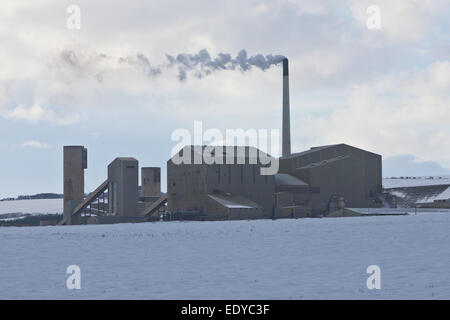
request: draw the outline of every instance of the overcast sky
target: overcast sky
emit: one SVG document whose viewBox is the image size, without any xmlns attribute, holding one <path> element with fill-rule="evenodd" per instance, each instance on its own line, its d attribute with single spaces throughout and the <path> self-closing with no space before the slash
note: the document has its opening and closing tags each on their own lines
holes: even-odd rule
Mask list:
<svg viewBox="0 0 450 320">
<path fill-rule="evenodd" d="M 0 197 L 43 192 L 62 192 L 62 146 L 67 145 L 84 145 L 88 148 L 89 167 L 86 173 L 86 191 L 91 191 L 106 178 L 108 164 L 117 156 L 135 156 L 142 166 L 162 166 L 165 174 L 165 165 L 176 142 L 170 140 L 171 133 L 178 128 L 193 129 L 194 120 L 202 120 L 205 128 L 258 128 L 281 129 L 281 68 L 275 65 L 264 71 L 257 68 L 228 70 L 201 69 L 187 70 L 185 80 L 180 81 L 180 66 L 170 66 L 166 55 L 197 54 L 205 48 L 213 59 L 221 53 L 229 53 L 233 59 L 244 49 L 249 57 L 259 54 L 288 56 L 290 63 L 292 150 L 296 152 L 321 144 L 345 143 L 380 154 L 385 158 L 398 157 L 418 167 L 417 174 L 428 174 L 421 163 L 426 163 L 445 172 L 450 166 L 450 4 L 449 0 L 391 1 L 387 0 L 227 1 L 166 0 L 86 1 L 14 0 L 0 3 Z M 369 5 L 378 5 L 381 11 L 381 30 L 369 30 L 366 24 L 369 16 L 366 11 Z M 72 3 L 81 9 L 81 29 L 69 29 L 67 9 Z"/>
</svg>

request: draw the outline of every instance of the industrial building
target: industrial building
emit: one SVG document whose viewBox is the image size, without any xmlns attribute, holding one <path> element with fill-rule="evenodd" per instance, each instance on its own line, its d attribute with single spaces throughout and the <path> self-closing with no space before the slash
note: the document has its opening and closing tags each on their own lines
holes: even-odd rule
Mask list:
<svg viewBox="0 0 450 320">
<path fill-rule="evenodd" d="M 344 144 L 339 144 L 315 147 L 301 153 L 291 153 L 289 82 L 288 59 L 283 59 L 282 138 L 282 156 L 277 159 L 280 168 L 276 174 L 268 175 L 262 174 L 262 169 L 266 166 L 258 157 L 274 158 L 253 147 L 228 146 L 222 149 L 222 154 L 214 156 L 222 157 L 224 161 L 195 163 L 174 161 L 174 157 L 184 154 L 189 154 L 191 159 L 197 157 L 202 159 L 206 146 L 186 146 L 176 155 L 167 161 L 167 194 L 161 193 L 160 177 L 161 173 L 158 167 L 141 168 L 141 194 L 139 194 L 138 177 L 139 168 L 138 161 L 133 158 L 116 158 L 108 167 L 108 178 L 93 192 L 84 199 L 84 171 L 87 167 L 87 151 L 83 146 L 64 147 L 64 218 L 61 224 L 85 223 L 103 223 L 125 221 L 145 221 L 149 219 L 158 219 L 162 212 L 173 219 L 215 220 L 309 217 L 324 215 L 344 207 L 380 207 L 382 190 L 382 168 L 380 155 Z M 79 217 L 85 217 L 81 223 Z"/>
<path fill-rule="evenodd" d="M 65 146 L 64 151 L 64 212 L 61 224 L 100 223 L 135 222 L 141 222 L 149 220 L 149 212 L 158 213 L 165 203 L 164 196 L 160 189 L 160 168 L 146 167 L 141 168 L 141 177 L 143 184 L 140 195 L 138 181 L 139 164 L 136 159 L 128 157 L 118 157 L 108 165 L 108 177 L 97 189 L 85 197 L 84 192 L 84 171 L 87 167 L 87 149 L 82 146 Z"/>
<path fill-rule="evenodd" d="M 342 198 L 346 206 L 354 208 L 380 207 L 380 195 L 382 191 L 382 160 L 380 155 L 353 147 L 345 144 L 337 144 L 312 148 L 309 150 L 280 158 L 280 172 L 287 173 L 299 179 L 312 188 L 316 188 L 319 192 L 307 194 L 294 194 L 294 203 L 310 205 L 313 211 L 325 213 L 333 204 L 334 199 Z"/>
<path fill-rule="evenodd" d="M 203 219 L 269 218 L 306 217 L 315 215 L 322 215 L 338 206 L 361 207 L 380 207 L 380 202 L 378 197 L 381 193 L 381 156 L 343 144 L 313 148 L 297 154 L 281 157 L 279 172 L 274 175 L 261 175 L 261 164 L 252 164 L 248 157 L 253 147 L 245 147 L 245 163 L 239 164 L 237 159 L 231 164 L 205 164 L 176 164 L 170 159 L 167 163 L 167 183 L 168 211 L 175 213 L 184 218 Z M 182 152 L 198 152 L 194 146 L 186 146 Z M 225 147 L 224 157 L 228 156 Z M 200 153 L 206 147 L 202 146 Z"/>
<path fill-rule="evenodd" d="M 198 164 L 175 164 L 172 157 L 167 163 L 167 183 L 168 211 L 176 214 L 185 219 L 230 219 L 241 218 L 245 219 L 271 217 L 272 213 L 272 198 L 275 191 L 274 186 L 274 175 L 260 175 L 261 163 L 249 160 L 253 153 L 257 155 L 253 147 L 234 147 L 231 164 L 226 164 L 225 160 L 220 164 L 208 164 L 204 163 Z M 190 153 L 192 159 L 197 156 L 202 157 L 205 147 L 186 146 L 179 152 L 184 153 Z M 230 153 L 224 151 L 223 158 L 230 158 Z M 239 155 L 242 150 L 242 159 L 238 159 Z"/>
<path fill-rule="evenodd" d="M 387 206 L 394 208 L 423 208 L 446 209 L 450 208 L 450 178 L 444 179 L 441 177 L 437 178 L 431 177 L 416 177 L 412 178 L 406 178 L 384 179 L 384 197 Z"/>
</svg>

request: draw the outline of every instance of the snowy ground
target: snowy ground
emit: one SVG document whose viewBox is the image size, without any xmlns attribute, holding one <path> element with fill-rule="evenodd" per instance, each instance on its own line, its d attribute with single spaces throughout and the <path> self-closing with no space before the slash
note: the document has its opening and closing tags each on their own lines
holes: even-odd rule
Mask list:
<svg viewBox="0 0 450 320">
<path fill-rule="evenodd" d="M 27 214 L 46 214 L 63 213 L 63 199 L 32 199 L 30 200 L 0 201 L 0 214 L 20 213 Z"/>
<path fill-rule="evenodd" d="M 270 220 L 215 222 L 167 222 L 132 224 L 49 227 L 9 227 L 0 229 L 0 299 L 25 298 L 90 299 L 94 298 L 145 299 L 335 299 L 427 298 L 432 299 L 450 299 L 450 215 L 441 213 L 404 216 Z M 81 266 L 81 290 L 67 290 L 66 285 L 66 267 L 73 264 Z M 369 290 L 366 286 L 366 267 L 377 264 L 381 269 L 381 290 Z"/>
<path fill-rule="evenodd" d="M 441 185 L 450 184 L 450 176 L 446 175 L 441 176 L 433 176 L 432 179 L 429 177 L 414 177 L 414 179 L 408 178 L 383 178 L 382 184 L 384 188 L 396 188 L 407 187 L 420 186 Z"/>
<path fill-rule="evenodd" d="M 403 214 L 416 215 L 414 214 L 421 215 L 425 214 L 427 215 L 433 213 L 446 213 L 450 215 L 450 209 L 444 208 L 348 208 L 349 210 L 357 212 L 363 215 L 399 215 Z"/>
</svg>

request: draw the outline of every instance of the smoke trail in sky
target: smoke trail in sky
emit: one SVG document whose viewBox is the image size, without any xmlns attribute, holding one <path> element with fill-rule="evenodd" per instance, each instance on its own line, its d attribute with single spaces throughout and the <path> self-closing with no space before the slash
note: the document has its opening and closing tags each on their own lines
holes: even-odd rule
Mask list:
<svg viewBox="0 0 450 320">
<path fill-rule="evenodd" d="M 130 56 L 120 57 L 116 60 L 112 56 L 102 53 L 86 54 L 70 50 L 61 51 L 60 58 L 64 66 L 68 67 L 79 75 L 94 74 L 98 81 L 101 82 L 106 73 L 112 72 L 113 68 L 110 62 L 117 61 L 118 64 L 131 66 L 139 70 L 149 77 L 153 77 L 158 76 L 172 68 L 178 69 L 178 80 L 185 81 L 190 75 L 198 78 L 202 78 L 218 71 L 225 70 L 238 70 L 242 72 L 246 72 L 255 68 L 265 71 L 274 65 L 281 63 L 284 58 L 282 55 L 270 55 L 257 54 L 249 57 L 245 50 L 241 50 L 235 57 L 228 53 L 220 53 L 213 57 L 204 49 L 195 54 L 181 53 L 175 56 L 167 54 L 166 61 L 158 65 L 154 65 L 150 61 L 144 54 L 140 53 Z"/>
<path fill-rule="evenodd" d="M 216 71 L 225 70 L 239 70 L 244 72 L 252 69 L 253 67 L 258 68 L 264 71 L 268 69 L 272 66 L 282 62 L 284 56 L 280 55 L 265 55 L 259 54 L 252 56 L 248 56 L 246 50 L 241 50 L 234 59 L 229 53 L 220 53 L 213 59 L 206 49 L 204 49 L 195 54 L 189 54 L 183 53 L 176 56 L 166 55 L 169 63 L 167 67 L 178 67 L 179 72 L 178 77 L 181 82 L 187 79 L 187 73 L 190 71 L 194 71 L 194 75 L 200 78 Z"/>
</svg>

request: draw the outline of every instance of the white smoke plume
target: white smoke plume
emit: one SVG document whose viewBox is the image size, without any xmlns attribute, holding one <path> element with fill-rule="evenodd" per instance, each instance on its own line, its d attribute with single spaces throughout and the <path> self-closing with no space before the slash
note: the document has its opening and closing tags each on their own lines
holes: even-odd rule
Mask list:
<svg viewBox="0 0 450 320">
<path fill-rule="evenodd" d="M 119 63 L 125 63 L 136 66 L 137 67 L 141 69 L 146 75 L 151 77 L 154 76 L 161 74 L 161 68 L 159 67 L 154 67 L 151 65 L 149 60 L 145 55 L 141 54 L 137 54 L 136 57 L 119 58 Z"/>
<path fill-rule="evenodd" d="M 244 72 L 250 70 L 254 67 L 258 68 L 264 71 L 268 69 L 273 65 L 280 63 L 285 57 L 281 55 L 274 55 L 270 54 L 265 56 L 261 54 L 254 55 L 249 57 L 244 49 L 240 51 L 234 59 L 229 53 L 219 53 L 213 60 L 207 50 L 203 49 L 196 54 L 179 54 L 175 57 L 170 55 L 166 55 L 169 62 L 168 67 L 178 67 L 179 72 L 178 77 L 181 82 L 187 79 L 187 73 L 193 71 L 196 77 L 201 78 L 206 75 L 208 75 L 215 71 L 222 70 L 240 70 Z"/>
<path fill-rule="evenodd" d="M 60 60 L 62 65 L 67 67 L 79 76 L 94 76 L 101 83 L 106 74 L 114 71 L 111 62 L 115 61 L 119 64 L 123 65 L 127 65 L 137 69 L 149 77 L 155 77 L 160 75 L 166 71 L 173 68 L 177 68 L 178 72 L 178 79 L 183 82 L 191 75 L 198 78 L 202 78 L 217 71 L 226 70 L 237 70 L 244 72 L 257 68 L 264 71 L 275 65 L 281 63 L 285 56 L 280 55 L 265 55 L 259 54 L 252 56 L 248 56 L 246 51 L 242 50 L 233 58 L 231 54 L 225 53 L 219 53 L 216 57 L 212 58 L 208 51 L 204 49 L 195 54 L 183 53 L 174 56 L 167 54 L 166 57 L 167 61 L 157 65 L 151 64 L 149 59 L 142 53 L 130 56 L 116 58 L 102 53 L 89 54 L 77 52 L 73 50 L 65 50 L 60 53 Z"/>
</svg>

